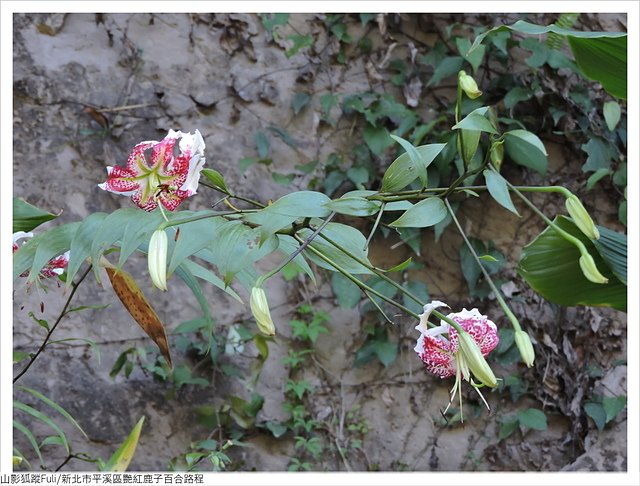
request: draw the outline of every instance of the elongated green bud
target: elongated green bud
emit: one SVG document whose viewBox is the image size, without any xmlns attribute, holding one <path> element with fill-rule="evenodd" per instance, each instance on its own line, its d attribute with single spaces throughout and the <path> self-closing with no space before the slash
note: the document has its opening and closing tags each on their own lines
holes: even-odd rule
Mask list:
<svg viewBox="0 0 640 486">
<path fill-rule="evenodd" d="M 504 141 L 500 141 L 492 144 L 490 151 L 490 157 L 491 161 L 496 169 L 500 171 L 504 156 Z"/>
<path fill-rule="evenodd" d="M 250 303 L 250 307 L 259 329 L 262 333 L 268 336 L 272 336 L 275 335 L 275 327 L 271 317 L 266 295 L 263 289 L 259 287 L 253 287 L 251 292 Z"/>
<path fill-rule="evenodd" d="M 477 344 L 469 334 L 464 332 L 458 334 L 459 336 L 459 348 L 463 358 L 469 370 L 484 385 L 492 388 L 497 386 L 497 381 L 495 376 L 481 352 Z"/>
<path fill-rule="evenodd" d="M 482 91 L 479 90 L 476 82 L 473 77 L 466 74 L 465 71 L 461 70 L 458 75 L 458 81 L 460 87 L 470 99 L 475 99 L 482 95 Z"/>
<path fill-rule="evenodd" d="M 158 288 L 164 291 L 167 291 L 167 282 L 166 278 L 167 266 L 167 248 L 168 242 L 165 230 L 159 229 L 152 234 L 149 244 L 148 259 L 148 266 L 151 279 L 154 285 Z"/>
<path fill-rule="evenodd" d="M 532 367 L 535 359 L 535 355 L 532 343 L 530 338 L 528 334 L 521 330 L 515 331 L 515 341 L 520 354 L 523 361 L 528 367 Z"/>
<path fill-rule="evenodd" d="M 591 217 L 579 199 L 576 195 L 572 195 L 566 199 L 565 204 L 567 210 L 577 227 L 589 238 L 593 240 L 596 240 L 600 238 L 599 232 Z"/>
<path fill-rule="evenodd" d="M 592 282 L 599 284 L 604 284 L 608 282 L 608 279 L 601 274 L 598 269 L 592 256 L 588 253 L 583 253 L 579 259 L 579 263 L 582 271 L 585 277 Z"/>
<path fill-rule="evenodd" d="M 481 131 L 462 129 L 458 130 L 457 145 L 458 152 L 460 155 L 464 163 L 466 168 L 476 152 L 479 145 Z"/>
</svg>

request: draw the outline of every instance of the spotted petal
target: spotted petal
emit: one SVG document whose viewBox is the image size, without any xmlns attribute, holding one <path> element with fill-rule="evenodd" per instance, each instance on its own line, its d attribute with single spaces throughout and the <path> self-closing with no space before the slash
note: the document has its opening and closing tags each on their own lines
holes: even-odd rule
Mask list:
<svg viewBox="0 0 640 486">
<path fill-rule="evenodd" d="M 171 130 L 162 141 L 145 141 L 136 145 L 127 159 L 126 167 L 107 167 L 108 180 L 98 186 L 103 190 L 131 197 L 134 204 L 147 211 L 157 208 L 158 202 L 172 212 L 186 198 L 196 193 L 200 174 L 205 162 L 204 153 L 205 143 L 198 129 L 194 134 Z M 177 150 L 176 143 L 179 139 Z"/>
</svg>

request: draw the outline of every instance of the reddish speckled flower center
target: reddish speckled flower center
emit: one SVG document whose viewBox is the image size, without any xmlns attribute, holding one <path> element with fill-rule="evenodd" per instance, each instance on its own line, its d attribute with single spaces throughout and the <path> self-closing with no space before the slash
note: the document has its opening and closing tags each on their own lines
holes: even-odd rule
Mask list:
<svg viewBox="0 0 640 486">
<path fill-rule="evenodd" d="M 443 321 L 441 326 L 422 332 L 415 349 L 428 371 L 442 378 L 456 375 L 457 365 L 456 357 L 459 345 L 458 332 Z M 462 312 L 449 314 L 448 317 L 460 325 L 473 339 L 477 344 L 483 356 L 487 356 L 497 345 L 499 341 L 496 327 L 494 323 L 474 309 L 469 312 L 465 308 Z"/>
</svg>

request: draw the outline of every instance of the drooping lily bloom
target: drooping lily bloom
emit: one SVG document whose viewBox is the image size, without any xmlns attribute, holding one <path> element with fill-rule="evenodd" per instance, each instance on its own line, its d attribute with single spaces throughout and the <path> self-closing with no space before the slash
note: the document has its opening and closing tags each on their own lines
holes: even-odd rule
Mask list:
<svg viewBox="0 0 640 486">
<path fill-rule="evenodd" d="M 50 278 L 63 274 L 69 262 L 69 258 L 70 252 L 68 251 L 52 259 L 42 268 L 39 275 L 43 278 Z M 29 238 L 33 237 L 33 233 L 20 231 L 13 234 L 13 253 L 15 253 L 19 248 L 18 240 L 25 238 Z M 20 275 L 23 277 L 29 276 L 27 272 Z"/>
<path fill-rule="evenodd" d="M 477 390 L 488 409 L 487 402 L 477 388 L 482 385 L 493 387 L 497 384 L 495 377 L 484 358 L 498 345 L 499 339 L 496 325 L 476 309 L 468 310 L 464 309 L 460 312 L 450 313 L 447 317 L 459 324 L 465 334 L 461 336 L 456 329 L 442 319 L 440 326 L 429 329 L 427 325 L 429 316 L 434 308 L 446 306 L 443 302 L 436 301 L 424 306 L 424 312 L 420 317 L 420 323 L 416 328 L 421 334 L 414 349 L 425 365 L 426 370 L 441 378 L 456 377 L 456 381 L 450 393 L 450 401 L 445 414 L 456 395 L 460 391 L 462 380 L 466 380 Z M 462 397 L 460 393 L 460 410 L 462 422 Z M 472 375 L 480 382 L 474 382 Z"/>
<path fill-rule="evenodd" d="M 134 204 L 147 211 L 153 211 L 158 205 L 158 200 L 168 211 L 173 211 L 186 198 L 196 194 L 200 174 L 205 162 L 204 153 L 205 143 L 198 129 L 194 134 L 179 131 L 169 130 L 168 134 L 162 141 L 144 141 L 135 146 L 127 160 L 126 167 L 107 167 L 108 179 L 98 186 L 103 190 L 131 197 Z"/>
</svg>

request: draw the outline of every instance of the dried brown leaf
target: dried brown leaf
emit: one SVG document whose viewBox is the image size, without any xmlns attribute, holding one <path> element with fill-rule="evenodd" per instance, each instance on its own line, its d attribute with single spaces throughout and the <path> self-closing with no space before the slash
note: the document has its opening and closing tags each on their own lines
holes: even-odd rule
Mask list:
<svg viewBox="0 0 640 486">
<path fill-rule="evenodd" d="M 123 270 L 118 270 L 114 268 L 106 267 L 106 270 L 114 291 L 121 301 L 126 309 L 133 318 L 151 339 L 156 343 L 169 365 L 172 366 L 169 348 L 164 326 L 132 276 Z"/>
</svg>

